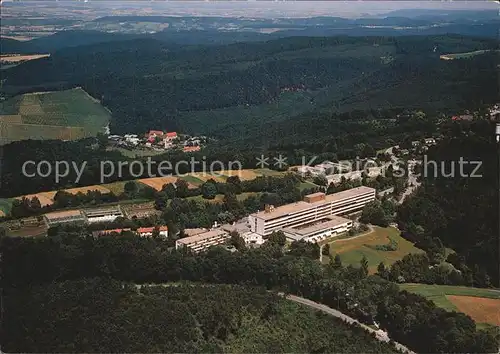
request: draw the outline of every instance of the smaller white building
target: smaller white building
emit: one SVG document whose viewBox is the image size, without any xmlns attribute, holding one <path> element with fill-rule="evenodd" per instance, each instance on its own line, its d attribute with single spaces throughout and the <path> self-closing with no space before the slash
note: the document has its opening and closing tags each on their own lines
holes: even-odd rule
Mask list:
<svg viewBox="0 0 500 354">
<path fill-rule="evenodd" d="M 118 206 L 106 208 L 87 209 L 83 211 L 83 212 L 87 219 L 89 223 L 108 222 L 113 221 L 119 217 L 125 217 L 121 210 L 119 204 Z"/>
<path fill-rule="evenodd" d="M 246 245 L 249 246 L 251 245 L 258 246 L 262 245 L 265 241 L 262 236 L 256 233 L 250 232 L 245 232 L 247 233 L 242 233 L 241 236 L 244 240 Z"/>
<path fill-rule="evenodd" d="M 436 143 L 435 139 L 433 138 L 425 138 L 424 140 L 426 145 L 435 145 Z"/>
<path fill-rule="evenodd" d="M 299 227 L 282 229 L 285 235 L 290 241 L 297 241 L 304 240 L 308 242 L 316 243 L 326 239 L 338 236 L 346 232 L 354 226 L 352 220 L 333 215 L 323 218 L 323 219 L 306 224 Z"/>
<path fill-rule="evenodd" d="M 220 245 L 225 243 L 231 238 L 228 232 L 222 229 L 215 229 L 213 230 L 207 231 L 196 234 L 195 235 L 183 238 L 177 240 L 175 245 L 176 249 L 184 248 L 184 247 L 189 249 L 196 253 L 207 249 L 212 246 Z"/>
</svg>

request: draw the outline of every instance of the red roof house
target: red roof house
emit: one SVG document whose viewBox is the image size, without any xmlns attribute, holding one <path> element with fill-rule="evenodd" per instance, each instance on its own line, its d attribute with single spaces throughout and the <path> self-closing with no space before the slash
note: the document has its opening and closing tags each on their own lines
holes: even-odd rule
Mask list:
<svg viewBox="0 0 500 354">
<path fill-rule="evenodd" d="M 155 227 L 145 227 L 137 229 L 137 233 L 140 235 L 138 236 L 147 237 L 152 236 L 153 231 Z M 160 226 L 159 228 L 159 232 L 161 236 L 168 236 L 168 227 L 166 226 Z"/>
<path fill-rule="evenodd" d="M 200 150 L 201 149 L 200 146 L 184 146 L 183 148 L 183 152 L 195 152 Z"/>
<path fill-rule="evenodd" d="M 177 133 L 175 132 L 167 132 L 165 135 L 165 139 L 169 141 L 173 140 L 177 138 Z"/>
</svg>

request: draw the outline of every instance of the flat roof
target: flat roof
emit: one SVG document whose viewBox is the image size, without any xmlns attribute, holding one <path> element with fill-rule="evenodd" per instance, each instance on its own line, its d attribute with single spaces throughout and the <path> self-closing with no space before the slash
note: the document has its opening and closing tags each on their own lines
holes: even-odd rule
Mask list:
<svg viewBox="0 0 500 354">
<path fill-rule="evenodd" d="M 325 199 L 315 202 L 310 203 L 303 201 L 298 202 L 277 207 L 272 211 L 267 213 L 264 211 L 262 211 L 252 214 L 255 217 L 265 220 L 273 219 L 306 209 L 333 202 L 355 197 L 367 193 L 375 193 L 375 189 L 366 186 L 362 186 L 328 195 L 326 195 Z"/>
<path fill-rule="evenodd" d="M 325 217 L 326 221 L 321 222 L 317 223 L 313 223 L 307 224 L 297 228 L 286 228 L 285 230 L 292 233 L 302 236 L 306 236 L 306 235 L 320 231 L 326 229 L 336 227 L 342 225 L 351 221 L 351 220 L 337 216 L 331 216 Z"/>
<path fill-rule="evenodd" d="M 184 235 L 185 233 L 188 237 L 190 236 L 194 236 L 208 231 L 207 229 L 201 228 L 192 228 L 188 229 L 184 229 Z"/>
<path fill-rule="evenodd" d="M 310 194 L 304 196 L 304 198 L 312 198 L 321 196 L 321 197 L 325 196 L 325 193 L 321 192 L 318 192 Z"/>
<path fill-rule="evenodd" d="M 83 216 L 80 210 L 69 210 L 65 211 L 53 212 L 45 214 L 45 217 L 48 219 L 53 219 L 69 217 L 83 217 Z"/>
<path fill-rule="evenodd" d="M 112 206 L 110 207 L 105 207 L 89 209 L 85 209 L 83 210 L 85 214 L 91 214 L 110 213 L 122 213 L 121 208 L 118 206 Z"/>
<path fill-rule="evenodd" d="M 177 240 L 179 243 L 188 245 L 189 244 L 197 242 L 214 237 L 216 237 L 225 234 L 229 234 L 225 231 L 220 229 L 215 229 L 217 230 L 212 230 L 208 231 L 192 236 L 184 238 Z"/>
</svg>

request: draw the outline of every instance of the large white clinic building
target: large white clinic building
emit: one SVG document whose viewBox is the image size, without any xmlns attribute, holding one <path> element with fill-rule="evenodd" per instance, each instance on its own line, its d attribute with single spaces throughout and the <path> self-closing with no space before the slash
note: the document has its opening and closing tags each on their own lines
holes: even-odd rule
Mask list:
<svg viewBox="0 0 500 354">
<path fill-rule="evenodd" d="M 320 221 L 330 216 L 343 215 L 361 211 L 366 204 L 376 199 L 376 190 L 372 188 L 362 186 L 329 195 L 322 193 L 316 193 L 305 196 L 303 201 L 285 205 L 278 207 L 266 206 L 266 210 L 249 215 L 248 220 L 251 231 L 263 236 L 267 236 L 275 231 L 287 228 L 292 229 L 296 229 L 304 225 Z"/>
</svg>

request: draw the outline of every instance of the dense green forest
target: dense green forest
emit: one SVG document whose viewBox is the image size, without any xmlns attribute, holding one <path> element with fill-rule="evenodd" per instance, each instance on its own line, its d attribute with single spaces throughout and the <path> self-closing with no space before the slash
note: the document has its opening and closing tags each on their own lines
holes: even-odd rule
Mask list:
<svg viewBox="0 0 500 354">
<path fill-rule="evenodd" d="M 477 274 L 483 273 L 484 283 L 491 283 L 497 286 L 499 277 L 498 268 L 499 259 L 498 250 L 499 218 L 499 161 L 500 151 L 494 139 L 494 125 L 486 121 L 479 121 L 448 125 L 443 141 L 428 151 L 427 160 L 438 164 L 429 163 L 426 172 L 423 166 L 421 170 L 423 184 L 412 197 L 407 199 L 398 210 L 397 219 L 401 228 L 405 230 L 405 237 L 417 242 L 417 246 L 426 250 L 438 248 L 443 245 L 456 251 L 458 255 L 451 255 L 449 261 L 466 275 L 472 270 Z M 469 162 L 479 162 L 463 165 L 463 176 L 460 175 L 459 159 Z M 472 174 L 480 162 L 479 169 Z"/>
<path fill-rule="evenodd" d="M 389 37 L 293 37 L 263 42 L 237 43 L 219 46 L 193 46 L 174 48 L 164 42 L 152 39 L 135 39 L 61 49 L 47 58 L 28 62 L 3 72 L 4 81 L 2 89 L 8 95 L 23 92 L 59 89 L 80 86 L 97 98 L 113 112 L 111 129 L 115 132 L 141 132 L 151 129 L 178 130 L 189 133 L 203 133 L 217 136 L 238 135 L 240 131 L 232 130 L 236 124 L 248 130 L 260 129 L 266 131 L 271 120 L 281 124 L 302 113 L 329 112 L 343 112 L 355 109 L 403 108 L 455 109 L 473 106 L 482 102 L 491 102 L 497 98 L 496 65 L 496 53 L 489 53 L 464 60 L 443 61 L 438 58 L 440 54 L 486 49 L 497 49 L 495 40 L 450 35 L 444 36 Z M 309 108 L 303 107 L 297 111 L 295 106 L 280 101 L 285 91 L 290 91 L 309 100 Z M 278 118 L 273 111 L 250 115 L 241 112 L 241 107 L 250 110 L 263 105 L 280 105 Z M 211 115 L 211 119 L 200 119 L 200 113 L 225 108 L 235 110 Z"/>
<path fill-rule="evenodd" d="M 279 240 L 270 239 L 262 247 L 233 253 L 219 248 L 212 248 L 208 252 L 194 255 L 180 251 L 172 250 L 163 239 L 144 239 L 131 234 L 114 235 L 92 238 L 84 229 L 59 229 L 46 238 L 3 238 L 1 245 L 3 272 L 4 296 L 17 288 L 21 295 L 37 286 L 59 281 L 98 277 L 107 277 L 122 281 L 138 283 L 155 283 L 191 281 L 259 286 L 305 297 L 328 305 L 370 324 L 375 320 L 389 333 L 390 337 L 418 352 L 467 352 L 484 353 L 496 350 L 497 340 L 494 334 L 476 330 L 474 321 L 464 314 L 444 311 L 423 297 L 398 290 L 398 286 L 377 276 L 367 276 L 366 268 L 345 267 L 336 260 L 324 265 L 307 256 L 302 256 L 300 246 L 292 252 L 284 252 Z M 29 306 L 30 301 L 21 301 L 22 306 Z M 40 322 L 31 315 L 31 321 L 36 321 L 34 327 Z M 73 328 L 66 325 L 65 330 Z M 96 311 L 93 306 L 89 311 Z M 43 297 L 38 301 L 45 302 Z"/>
<path fill-rule="evenodd" d="M 235 135 L 228 134 L 201 151 L 190 155 L 197 161 L 206 161 L 208 166 L 214 161 L 220 161 L 226 164 L 231 161 L 239 161 L 243 168 L 256 168 L 256 156 L 265 154 L 272 158 L 281 154 L 286 157 L 289 166 L 305 164 L 314 158 L 315 164 L 326 160 L 351 159 L 358 157 L 375 157 L 376 150 L 432 135 L 437 129 L 437 124 L 442 115 L 435 113 L 424 115 L 417 112 L 395 109 L 391 110 L 354 111 L 342 114 L 321 113 L 301 116 L 289 121 L 288 124 L 270 123 L 258 129 L 250 130 L 248 126 L 233 124 Z M 111 161 L 116 167 L 119 161 L 132 160 L 116 152 L 105 150 L 107 139 L 102 136 L 95 140 L 91 138 L 73 142 L 49 141 L 20 141 L 3 146 L 2 177 L 2 187 L 0 191 L 2 197 L 12 197 L 26 194 L 101 183 L 101 161 Z M 30 160 L 37 162 L 44 160 L 51 162 L 54 166 L 55 161 L 70 161 L 79 166 L 86 164 L 78 184 L 74 168 L 57 183 L 52 175 L 46 178 L 40 176 L 28 177 L 22 174 L 23 163 Z M 186 161 L 186 154 L 179 151 L 172 151 L 150 158 L 157 163 L 152 169 L 153 174 L 158 174 L 156 167 L 160 161 L 168 161 L 174 166 L 180 161 Z M 129 173 L 129 169 L 125 168 L 121 176 L 116 173 L 103 182 L 134 179 Z M 189 166 L 180 164 L 179 173 L 192 172 Z M 202 168 L 199 162 L 194 169 Z M 143 177 L 151 177 L 145 173 Z"/>
<path fill-rule="evenodd" d="M 11 289 L 4 293 L 3 329 L 4 333 L 3 350 L 10 352 L 161 352 L 165 353 L 192 352 L 245 353 L 251 352 L 354 353 L 392 353 L 397 351 L 388 344 L 381 343 L 359 327 L 350 326 L 335 318 L 297 305 L 263 289 L 226 285 L 178 285 L 137 288 L 133 285 L 107 279 L 90 279 L 57 283 L 20 290 Z"/>
</svg>

